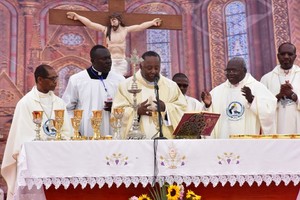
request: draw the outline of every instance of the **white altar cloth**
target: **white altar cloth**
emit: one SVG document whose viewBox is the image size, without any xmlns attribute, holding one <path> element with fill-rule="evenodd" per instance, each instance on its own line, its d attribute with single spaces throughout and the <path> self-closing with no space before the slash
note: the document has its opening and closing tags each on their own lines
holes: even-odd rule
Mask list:
<svg viewBox="0 0 300 200">
<path fill-rule="evenodd" d="M 259 185 L 263 182 L 269 185 L 273 182 L 278 186 L 282 181 L 286 185 L 292 182 L 296 185 L 300 182 L 300 140 L 295 139 L 207 139 L 205 140 L 159 140 L 156 153 L 158 171 L 156 180 L 160 182 L 193 184 L 197 187 L 202 182 L 206 187 L 210 182 L 214 187 L 220 182 L 223 186 L 227 183 L 243 185 L 246 181 L 250 186 L 255 182 Z M 102 140 L 100 141 L 38 141 L 28 142 L 24 144 L 19 156 L 18 165 L 17 187 L 29 186 L 28 188 L 45 186 L 46 189 L 53 185 L 57 188 L 61 186 L 68 188 L 71 184 L 76 188 L 79 184 L 83 188 L 88 185 L 92 188 L 97 184 L 100 189 L 106 183 L 109 187 L 115 184 L 118 188 L 122 183 L 126 186 L 142 184 L 145 186 L 152 183 L 154 175 L 154 140 Z"/>
</svg>

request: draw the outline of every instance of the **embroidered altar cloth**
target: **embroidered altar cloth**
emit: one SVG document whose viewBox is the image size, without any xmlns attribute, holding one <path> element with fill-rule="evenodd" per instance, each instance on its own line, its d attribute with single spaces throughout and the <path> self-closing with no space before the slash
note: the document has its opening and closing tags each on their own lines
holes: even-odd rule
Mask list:
<svg viewBox="0 0 300 200">
<path fill-rule="evenodd" d="M 296 139 L 207 139 L 203 140 L 157 140 L 157 144 L 152 140 L 110 140 L 88 141 L 34 141 L 25 143 L 19 155 L 18 164 L 17 189 L 26 186 L 30 189 L 35 185 L 39 190 L 43 185 L 46 189 L 53 185 L 57 188 L 61 186 L 68 188 L 71 184 L 75 187 L 80 186 L 84 188 L 88 185 L 92 188 L 96 186 L 100 188 L 106 183 L 109 187 L 115 183 L 117 187 L 124 183 L 126 187 L 140 185 L 146 186 L 154 181 L 162 183 L 167 182 L 189 185 L 193 183 L 196 187 L 201 183 L 207 186 L 210 182 L 214 187 L 219 183 L 223 185 L 227 183 L 231 185 L 247 183 L 251 186 L 255 181 L 259 186 L 264 181 L 268 186 L 273 182 L 277 185 L 282 182 L 286 185 L 292 182 L 296 185 L 300 182 L 300 140 Z M 154 164 L 154 159 L 155 145 L 156 147 L 156 171 Z"/>
</svg>

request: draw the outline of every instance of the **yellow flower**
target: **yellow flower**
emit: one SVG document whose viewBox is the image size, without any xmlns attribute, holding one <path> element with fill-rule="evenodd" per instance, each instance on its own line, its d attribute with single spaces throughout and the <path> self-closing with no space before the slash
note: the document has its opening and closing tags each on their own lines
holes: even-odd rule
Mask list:
<svg viewBox="0 0 300 200">
<path fill-rule="evenodd" d="M 143 194 L 137 198 L 139 199 L 137 200 L 152 200 L 146 195 L 148 194 Z"/>
<path fill-rule="evenodd" d="M 201 196 L 195 194 L 193 191 L 189 190 L 188 191 L 186 195 L 187 200 L 188 199 L 195 200 L 201 200 Z"/>
<path fill-rule="evenodd" d="M 168 191 L 167 198 L 169 200 L 178 200 L 180 197 L 180 187 L 176 185 L 171 185 L 168 187 Z"/>
</svg>

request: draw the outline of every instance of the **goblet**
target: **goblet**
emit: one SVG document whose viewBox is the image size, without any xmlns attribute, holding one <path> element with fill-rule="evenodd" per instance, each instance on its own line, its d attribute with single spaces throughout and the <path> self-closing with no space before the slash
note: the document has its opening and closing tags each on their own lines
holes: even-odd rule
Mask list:
<svg viewBox="0 0 300 200">
<path fill-rule="evenodd" d="M 40 131 L 40 129 L 42 121 L 43 111 L 33 111 L 32 113 L 33 117 L 33 121 L 36 125 L 36 130 L 35 128 L 36 134 L 34 141 L 38 141 L 41 140 Z"/>
<path fill-rule="evenodd" d="M 73 117 L 75 118 L 71 118 L 71 123 L 74 130 L 74 133 L 72 138 L 70 139 L 75 140 L 80 140 L 81 138 L 79 132 L 80 123 L 81 119 L 80 119 Z"/>
<path fill-rule="evenodd" d="M 81 120 L 82 118 L 83 110 L 77 110 L 77 109 L 73 111 L 74 115 L 74 118 L 79 119 Z"/>
<path fill-rule="evenodd" d="M 94 110 L 93 112 L 92 110 L 93 116 L 91 119 L 91 123 L 93 130 L 93 138 L 91 139 L 96 140 L 97 140 L 101 139 L 100 126 L 102 118 L 102 111 L 100 110 Z"/>
<path fill-rule="evenodd" d="M 55 114 L 55 116 L 54 125 L 57 131 L 56 134 L 55 140 L 62 140 L 61 131 L 62 125 L 63 127 L 64 119 L 64 110 L 54 110 Z"/>
<path fill-rule="evenodd" d="M 117 135 L 117 119 L 116 118 L 112 116 L 110 119 L 110 124 L 113 130 L 113 136 L 116 135 Z"/>
<path fill-rule="evenodd" d="M 75 117 L 71 118 L 71 123 L 74 130 L 74 133 L 72 138 L 70 139 L 74 140 L 78 140 L 82 139 L 82 138 L 79 133 L 80 123 L 81 123 L 83 110 L 74 110 L 73 112 L 74 116 Z"/>
<path fill-rule="evenodd" d="M 117 119 L 116 126 L 116 131 L 114 133 L 113 139 L 118 140 L 122 139 L 121 134 L 121 129 L 122 125 L 121 120 L 124 114 L 124 108 L 114 108 L 113 111 L 113 116 Z"/>
</svg>

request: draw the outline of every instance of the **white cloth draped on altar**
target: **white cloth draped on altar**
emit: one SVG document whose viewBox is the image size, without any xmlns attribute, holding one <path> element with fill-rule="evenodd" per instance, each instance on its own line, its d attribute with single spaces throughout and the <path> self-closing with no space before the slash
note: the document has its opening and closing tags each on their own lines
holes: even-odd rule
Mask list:
<svg viewBox="0 0 300 200">
<path fill-rule="evenodd" d="M 227 183 L 242 185 L 247 182 L 250 186 L 255 182 L 259 185 L 264 181 L 268 186 L 272 181 L 276 184 L 283 182 L 287 185 L 292 182 L 296 185 L 300 180 L 300 140 L 294 139 L 228 139 L 208 140 L 159 140 L 157 150 L 157 160 L 158 172 L 157 177 L 161 182 L 193 184 L 197 186 L 201 183 L 205 185 L 211 184 L 215 186 L 220 182 L 223 186 Z M 17 185 L 19 189 L 25 186 L 40 188 L 44 185 L 46 189 L 53 185 L 57 188 L 63 185 L 66 189 L 71 185 L 84 187 L 88 186 L 101 188 L 105 183 L 109 186 L 125 184 L 127 186 L 141 184 L 145 186 L 152 183 L 154 170 L 154 140 L 102 140 L 100 141 L 37 141 L 25 143 L 20 154 L 18 162 L 18 170 Z"/>
</svg>

